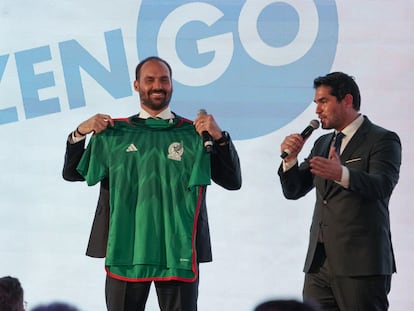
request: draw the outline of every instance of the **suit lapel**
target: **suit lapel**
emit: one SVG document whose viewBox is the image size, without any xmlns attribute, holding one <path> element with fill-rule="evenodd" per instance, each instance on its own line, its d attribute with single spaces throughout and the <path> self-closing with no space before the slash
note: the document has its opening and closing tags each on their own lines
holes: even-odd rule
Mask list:
<svg viewBox="0 0 414 311">
<path fill-rule="evenodd" d="M 366 140 L 367 133 L 372 123 L 365 117 L 364 121 L 358 130 L 357 130 L 348 143 L 340 156 L 341 163 L 344 164 L 346 160 L 352 157 L 354 153 Z M 336 183 L 333 181 L 326 181 L 326 187 L 325 198 L 328 196 L 335 187 L 334 187 Z M 330 147 L 329 145 L 328 151 Z"/>
<path fill-rule="evenodd" d="M 333 138 L 334 138 L 335 133 L 334 132 L 330 134 L 327 134 L 319 147 L 319 149 L 318 154 L 314 154 L 316 155 L 327 158 L 329 154 L 329 152 Z M 320 184 L 321 186 L 320 185 L 321 194 L 325 194 L 322 196 L 326 196 L 326 194 L 331 186 L 331 184 L 328 180 L 320 178 L 321 177 L 315 177 L 315 182 Z"/>
<path fill-rule="evenodd" d="M 325 157 L 326 158 L 328 157 L 330 149 L 333 139 L 335 135 L 335 132 L 332 133 L 327 135 L 326 139 L 325 140 L 322 145 L 321 149 L 323 154 L 321 156 Z"/>
<path fill-rule="evenodd" d="M 364 121 L 360 127 L 355 133 L 344 149 L 340 157 L 342 163 L 343 163 L 350 158 L 359 147 L 366 142 L 366 138 L 367 134 L 368 133 L 372 123 L 371 123 L 365 116 Z"/>
</svg>

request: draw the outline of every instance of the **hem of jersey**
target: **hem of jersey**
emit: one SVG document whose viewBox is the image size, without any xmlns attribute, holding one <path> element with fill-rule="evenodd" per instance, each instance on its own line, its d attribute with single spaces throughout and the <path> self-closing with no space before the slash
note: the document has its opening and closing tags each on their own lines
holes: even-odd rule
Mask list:
<svg viewBox="0 0 414 311">
<path fill-rule="evenodd" d="M 155 277 L 139 278 L 131 278 L 115 274 L 109 271 L 109 269 L 105 265 L 105 269 L 108 276 L 115 279 L 128 282 L 139 282 L 160 281 L 176 281 L 189 282 L 193 282 L 197 280 L 198 276 L 198 270 L 194 271 L 195 274 L 194 277 L 190 278 L 181 277 L 177 276 Z"/>
<path fill-rule="evenodd" d="M 108 276 L 115 279 L 128 282 L 137 282 L 160 281 L 173 281 L 192 282 L 196 281 L 198 277 L 198 267 L 196 257 L 196 248 L 195 243 L 199 213 L 201 205 L 204 186 L 199 186 L 199 191 L 196 208 L 194 215 L 192 238 L 192 254 L 193 252 L 192 261 L 192 270 L 194 273 L 194 277 L 190 278 L 181 277 L 177 276 L 153 277 L 139 278 L 132 278 L 118 275 L 109 271 L 108 266 L 105 266 L 105 269 Z"/>
</svg>

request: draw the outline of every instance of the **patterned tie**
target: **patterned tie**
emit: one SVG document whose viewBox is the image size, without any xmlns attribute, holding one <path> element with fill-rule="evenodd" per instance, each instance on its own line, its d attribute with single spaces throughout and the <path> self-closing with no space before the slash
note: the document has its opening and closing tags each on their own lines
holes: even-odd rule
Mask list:
<svg viewBox="0 0 414 311">
<path fill-rule="evenodd" d="M 340 155 L 341 147 L 342 140 L 345 135 L 342 132 L 338 132 L 335 137 L 334 139 L 334 143 L 335 151 L 338 155 Z"/>
</svg>

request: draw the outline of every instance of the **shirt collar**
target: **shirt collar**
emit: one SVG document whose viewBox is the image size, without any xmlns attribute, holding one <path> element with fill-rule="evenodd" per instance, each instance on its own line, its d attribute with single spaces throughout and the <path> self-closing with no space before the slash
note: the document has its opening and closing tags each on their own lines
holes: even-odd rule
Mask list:
<svg viewBox="0 0 414 311">
<path fill-rule="evenodd" d="M 356 119 L 347 126 L 341 131 L 345 136 L 348 140 L 353 136 L 362 124 L 364 120 L 364 118 L 362 114 L 360 114 Z"/>
<path fill-rule="evenodd" d="M 158 114 L 154 116 L 153 116 L 146 111 L 145 110 L 141 110 L 139 114 L 139 118 L 143 119 L 154 118 L 158 118 L 166 120 L 175 118 L 174 117 L 174 115 L 171 111 L 170 107 L 167 107 L 167 108 Z"/>
</svg>

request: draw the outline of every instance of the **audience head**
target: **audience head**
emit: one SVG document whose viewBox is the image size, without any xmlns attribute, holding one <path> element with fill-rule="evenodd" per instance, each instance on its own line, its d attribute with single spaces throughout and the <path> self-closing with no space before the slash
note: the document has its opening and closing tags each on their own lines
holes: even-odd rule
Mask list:
<svg viewBox="0 0 414 311">
<path fill-rule="evenodd" d="M 38 306 L 31 310 L 32 311 L 78 311 L 80 310 L 71 305 L 65 303 L 56 302 L 46 305 L 42 305 Z"/>
<path fill-rule="evenodd" d="M 263 303 L 262 303 L 255 308 L 254 311 L 319 311 L 320 309 L 315 305 L 313 305 L 309 303 L 304 303 L 294 300 L 270 300 Z"/>
<path fill-rule="evenodd" d="M 25 311 L 23 298 L 24 294 L 23 289 L 18 279 L 10 276 L 0 277 L 0 311 Z"/>
</svg>

